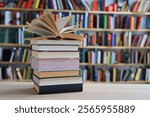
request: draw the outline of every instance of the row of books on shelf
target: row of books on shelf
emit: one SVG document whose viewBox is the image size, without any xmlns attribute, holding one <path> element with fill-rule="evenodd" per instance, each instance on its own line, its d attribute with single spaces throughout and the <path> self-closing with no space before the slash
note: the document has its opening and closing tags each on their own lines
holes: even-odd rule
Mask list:
<svg viewBox="0 0 150 117">
<path fill-rule="evenodd" d="M 32 20 L 40 15 L 39 13 L 35 12 L 18 12 L 14 11 L 16 12 L 12 11 L 3 11 L 5 12 L 1 13 L 1 18 L 2 20 L 0 22 L 2 24 L 8 25 L 9 24 L 19 25 L 22 24 L 26 24 Z"/>
<path fill-rule="evenodd" d="M 40 8 L 42 9 L 45 8 L 46 0 L 16 0 L 12 1 L 6 1 L 8 2 L 4 3 L 4 7 L 9 7 L 22 8 L 29 8 L 27 9 L 32 8 L 34 9 L 35 7 L 35 9 Z"/>
<path fill-rule="evenodd" d="M 75 13 L 71 14 L 63 12 L 61 12 L 55 13 L 57 12 L 53 13 L 55 20 L 58 20 L 59 17 L 70 16 L 71 16 L 71 19 L 68 25 L 75 25 L 80 28 L 96 28 L 113 29 L 132 29 L 130 30 L 134 29 L 149 28 L 150 26 L 150 18 L 148 17 L 137 16 L 133 16 L 115 15 L 97 14 L 91 14 L 85 13 L 81 14 L 79 13 Z M 5 11 L 5 13 L 3 14 L 1 14 L 1 19 L 4 19 L 3 21 L 1 20 L 0 23 L 3 24 L 7 24 L 5 25 L 11 24 L 15 24 L 19 25 L 22 24 L 26 24 L 29 22 L 31 22 L 31 20 L 39 16 L 39 13 L 35 12 L 19 12 Z M 142 23 L 143 22 L 145 23 Z"/>
<path fill-rule="evenodd" d="M 18 47 L 10 48 L 6 48 L 8 49 L 1 47 L 0 48 L 0 61 L 6 61 L 11 63 L 12 62 L 19 62 L 26 63 L 30 63 L 31 53 L 31 51 L 27 48 L 20 48 L 22 47 L 16 48 Z"/>
<path fill-rule="evenodd" d="M 149 50 L 147 51 L 140 51 L 136 50 L 132 51 L 128 50 L 107 50 L 109 51 L 103 50 L 99 50 L 95 49 L 93 50 L 82 50 L 81 55 L 81 62 L 85 63 L 98 64 L 118 64 L 122 63 L 127 64 L 150 64 L 150 54 Z"/>
<path fill-rule="evenodd" d="M 28 67 L 13 67 L 9 66 L 7 67 L 0 67 L 0 80 L 8 80 L 6 79 L 13 80 L 31 80 L 31 75 L 32 77 L 31 73 L 32 75 L 32 70 L 30 66 Z"/>
<path fill-rule="evenodd" d="M 55 19 L 56 20 L 59 18 L 57 17 L 61 17 L 70 15 L 72 17 L 70 23 L 68 24 L 73 25 L 75 25 L 81 28 L 96 28 L 113 29 L 131 29 L 131 30 L 135 29 L 148 28 L 150 27 L 149 24 L 150 20 L 149 17 L 135 16 L 130 16 L 118 15 L 114 15 L 98 14 L 94 14 L 82 13 L 84 14 L 72 13 L 73 14 L 66 13 L 60 12 L 62 13 L 54 13 Z"/>
<path fill-rule="evenodd" d="M 106 69 L 104 68 L 100 69 L 88 68 L 84 68 L 82 69 L 82 73 L 84 80 L 90 80 L 100 82 L 109 82 L 126 81 L 143 81 L 150 82 L 150 68 L 146 68 L 138 67 L 140 68 L 133 67 L 131 67 L 126 69 L 124 68 L 121 69 L 117 68 L 110 68 Z"/>
<path fill-rule="evenodd" d="M 82 45 L 85 46 L 106 46 L 113 47 L 117 46 L 134 47 L 149 47 L 150 45 L 150 36 L 147 34 L 138 34 L 130 32 L 117 33 L 103 32 L 97 32 L 95 33 L 90 34 L 86 33 L 81 33 L 81 36 L 82 34 L 83 40 Z"/>
<path fill-rule="evenodd" d="M 149 0 L 138 0 L 133 2 L 135 3 L 128 1 L 130 0 L 111 0 L 113 1 L 102 0 L 98 1 L 98 0 L 89 1 L 85 0 L 20 0 L 16 3 L 15 1 L 14 3 L 17 8 L 46 8 L 64 10 L 78 10 L 95 11 L 125 11 L 142 12 L 148 12 L 150 7 L 150 3 Z M 5 7 L 6 7 L 10 4 L 9 3 L 4 6 Z"/>
<path fill-rule="evenodd" d="M 57 9 L 61 10 L 63 9 L 67 10 L 65 9 L 72 10 L 78 10 L 95 11 L 125 11 L 142 12 L 148 12 L 150 7 L 150 5 L 148 4 L 150 4 L 149 0 L 140 0 L 133 2 L 135 3 L 130 3 L 130 1 L 128 0 L 117 0 L 111 1 L 103 0 L 97 1 L 99 0 L 93 0 L 93 2 L 91 2 L 84 0 L 75 0 L 77 1 L 71 0 L 49 0 L 47 6 L 48 8 L 53 9 Z M 130 7 L 131 5 L 131 9 Z"/>
<path fill-rule="evenodd" d="M 22 44 L 23 42 L 22 38 L 23 40 L 23 30 L 19 29 L 21 28 L 18 29 L 16 28 L 12 30 L 12 28 L 8 28 L 10 27 L 6 28 L 0 27 L 0 36 L 1 34 L 0 39 L 0 43 L 15 43 Z"/>
</svg>

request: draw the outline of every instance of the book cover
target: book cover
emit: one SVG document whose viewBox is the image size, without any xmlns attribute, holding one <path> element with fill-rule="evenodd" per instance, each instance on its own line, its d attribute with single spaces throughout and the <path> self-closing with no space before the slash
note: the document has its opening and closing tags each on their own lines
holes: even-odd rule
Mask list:
<svg viewBox="0 0 150 117">
<path fill-rule="evenodd" d="M 50 85 L 46 86 L 39 86 L 41 87 L 37 86 L 34 82 L 34 86 L 35 90 L 39 93 L 37 94 L 46 94 L 55 93 L 59 93 L 74 92 L 82 92 L 83 88 L 83 84 L 70 84 L 60 85 L 48 86 Z"/>
<path fill-rule="evenodd" d="M 51 58 L 49 59 L 45 58 L 47 59 L 42 59 L 32 58 L 32 64 L 31 62 L 32 68 L 33 68 L 40 72 L 41 71 L 55 71 L 70 70 L 79 70 L 79 58 L 70 59 L 66 58 Z"/>
</svg>

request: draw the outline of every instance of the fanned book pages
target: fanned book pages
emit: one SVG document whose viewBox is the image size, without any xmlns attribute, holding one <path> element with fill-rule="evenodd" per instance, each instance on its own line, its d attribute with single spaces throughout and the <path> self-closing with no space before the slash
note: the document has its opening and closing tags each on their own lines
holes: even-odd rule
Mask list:
<svg viewBox="0 0 150 117">
<path fill-rule="evenodd" d="M 43 36 L 41 37 L 44 37 L 52 39 L 69 39 L 80 40 L 83 38 L 79 35 L 71 33 L 72 32 L 75 30 L 75 26 L 73 26 L 65 27 L 70 20 L 70 16 L 61 18 L 59 19 L 55 22 L 54 18 L 51 12 L 45 12 L 45 13 L 31 21 L 31 24 L 30 22 L 28 29 L 27 27 L 26 31 L 34 33 L 41 35 Z"/>
</svg>

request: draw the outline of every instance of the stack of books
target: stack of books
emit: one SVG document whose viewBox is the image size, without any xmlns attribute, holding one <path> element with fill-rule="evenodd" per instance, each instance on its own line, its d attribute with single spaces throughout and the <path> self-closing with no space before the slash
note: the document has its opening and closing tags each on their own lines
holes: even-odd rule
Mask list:
<svg viewBox="0 0 150 117">
<path fill-rule="evenodd" d="M 80 41 L 68 40 L 44 40 L 46 41 L 40 40 L 33 40 L 35 41 L 31 41 L 32 47 L 32 67 L 34 70 L 33 78 L 34 86 L 35 90 L 40 94 L 56 93 L 69 92 L 75 92 L 82 91 L 82 78 L 83 77 L 79 76 L 79 55 L 78 46 L 80 45 Z"/>
<path fill-rule="evenodd" d="M 60 19 L 55 23 L 55 21 L 51 12 L 46 12 L 46 13 L 37 18 L 33 20 L 29 26 L 31 26 L 26 30 L 28 31 L 37 33 L 42 35 L 42 37 L 38 38 L 34 38 L 30 40 L 32 47 L 32 60 L 31 65 L 33 69 L 33 77 L 34 87 L 36 91 L 40 94 L 60 93 L 67 92 L 78 92 L 82 91 L 83 87 L 82 77 L 80 76 L 79 71 L 79 53 L 78 48 L 80 44 L 81 46 L 81 36 L 71 33 L 69 33 L 73 27 L 73 26 L 69 27 L 65 27 L 65 26 L 69 20 L 69 17 L 65 17 Z"/>
</svg>

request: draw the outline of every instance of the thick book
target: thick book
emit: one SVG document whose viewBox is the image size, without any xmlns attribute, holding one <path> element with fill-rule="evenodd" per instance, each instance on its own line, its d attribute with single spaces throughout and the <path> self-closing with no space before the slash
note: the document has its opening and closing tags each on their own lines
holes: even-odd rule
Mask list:
<svg viewBox="0 0 150 117">
<path fill-rule="evenodd" d="M 78 46 L 68 46 L 70 45 L 66 46 L 61 45 L 63 46 L 57 45 L 32 45 L 32 50 L 39 51 L 78 51 Z"/>
<path fill-rule="evenodd" d="M 79 58 L 79 52 L 78 51 L 76 52 L 72 51 L 74 52 L 44 52 L 46 51 L 42 52 L 32 51 L 32 57 L 39 58 Z"/>
<path fill-rule="evenodd" d="M 72 76 L 78 76 L 79 74 L 79 70 L 72 70 L 58 71 L 53 71 L 43 72 L 39 72 L 34 70 L 34 74 L 38 77 L 42 79 L 42 78 L 51 77 L 59 77 Z"/>
<path fill-rule="evenodd" d="M 81 45 L 81 41 L 73 40 L 47 40 L 47 38 L 43 38 L 43 36 L 40 40 L 40 38 L 30 38 L 30 43 L 33 45 L 58 45 L 56 46 L 60 45 L 61 46 L 68 45 L 73 46 L 71 45 L 76 46 L 77 46 Z"/>
<path fill-rule="evenodd" d="M 34 83 L 34 88 L 37 92 L 39 94 L 44 94 L 59 93 L 74 92 L 82 92 L 83 90 L 83 84 L 82 83 L 76 84 L 68 84 L 56 85 L 50 86 L 52 85 L 48 86 L 50 85 L 46 86 L 39 86 Z"/>
<path fill-rule="evenodd" d="M 38 76 L 33 75 L 33 79 L 32 79 L 34 83 L 35 83 L 39 86 L 55 85 L 70 84 L 77 84 L 82 83 L 82 77 L 78 76 L 74 76 L 70 77 L 66 76 L 68 77 L 55 77 L 51 78 L 53 77 L 48 78 L 50 77 L 46 78 L 41 78 L 43 79 L 36 77 Z"/>
<path fill-rule="evenodd" d="M 69 39 L 80 40 L 83 38 L 79 35 L 71 33 L 72 32 L 75 30 L 75 26 L 64 27 L 68 24 L 68 21 L 69 23 L 71 17 L 70 16 L 66 17 L 59 18 L 55 23 L 55 20 L 52 14 L 52 13 L 47 11 L 48 12 L 46 12 L 33 20 L 31 22 L 29 25 L 29 27 L 25 30 L 27 31 L 41 35 L 41 36 L 53 39 Z"/>
<path fill-rule="evenodd" d="M 32 58 L 32 62 L 31 64 L 32 68 L 36 69 L 38 71 L 55 71 L 70 70 L 79 70 L 79 58 L 70 59 L 68 58 L 56 58 L 44 59 Z"/>
</svg>

